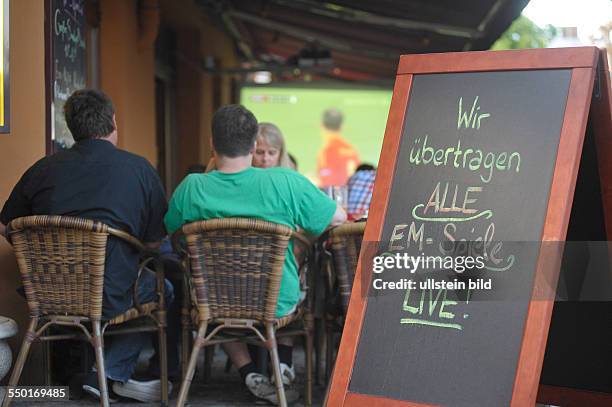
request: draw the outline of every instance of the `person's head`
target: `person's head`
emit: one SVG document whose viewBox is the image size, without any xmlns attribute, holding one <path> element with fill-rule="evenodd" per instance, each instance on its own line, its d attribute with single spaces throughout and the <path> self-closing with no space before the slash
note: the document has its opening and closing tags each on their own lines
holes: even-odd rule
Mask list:
<svg viewBox="0 0 612 407">
<path fill-rule="evenodd" d="M 114 107 L 111 100 L 107 95 L 100 91 L 90 89 L 76 90 L 64 104 L 64 112 L 66 123 L 76 142 L 89 139 L 105 139 L 116 145 L 117 137 Z"/>
<path fill-rule="evenodd" d="M 258 127 L 258 131 L 255 150 L 253 157 L 252 166 L 260 168 L 267 168 L 280 166 L 290 168 L 291 164 L 287 153 L 283 136 L 279 128 L 275 125 L 271 123 L 260 123 Z"/>
<path fill-rule="evenodd" d="M 258 127 L 256 118 L 251 112 L 241 105 L 234 104 L 224 106 L 217 110 L 212 119 L 212 142 L 216 155 L 231 158 L 247 156 L 253 153 Z"/>
<path fill-rule="evenodd" d="M 373 164 L 365 163 L 361 163 L 355 170 L 355 172 L 364 171 L 371 171 L 376 170 L 375 166 L 371 165 Z"/>
<path fill-rule="evenodd" d="M 324 111 L 322 118 L 322 124 L 325 129 L 332 131 L 340 131 L 343 121 L 343 116 L 342 112 L 333 108 L 331 108 Z"/>
</svg>

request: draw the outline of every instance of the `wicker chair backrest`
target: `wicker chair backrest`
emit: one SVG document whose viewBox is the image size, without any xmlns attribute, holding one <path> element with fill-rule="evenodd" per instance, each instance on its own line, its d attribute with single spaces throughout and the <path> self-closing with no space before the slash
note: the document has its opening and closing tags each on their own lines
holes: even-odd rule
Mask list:
<svg viewBox="0 0 612 407">
<path fill-rule="evenodd" d="M 365 226 L 365 222 L 359 222 L 338 226 L 330 231 L 331 245 L 331 251 L 333 258 L 334 268 L 337 278 L 339 299 L 341 308 L 345 315 L 348 309 L 353 283 L 361 248 Z"/>
<path fill-rule="evenodd" d="M 30 216 L 13 220 L 8 226 L 9 236 L 14 248 L 31 315 L 38 316 L 53 314 L 88 317 L 94 319 L 100 319 L 102 311 L 102 299 L 106 246 L 109 228 L 103 223 L 85 219 L 57 216 Z"/>
<path fill-rule="evenodd" d="M 182 226 L 182 233 L 186 236 L 189 265 L 196 304 L 198 308 L 200 320 L 207 321 L 214 319 L 243 319 L 263 321 L 274 321 L 275 314 L 286 251 L 292 234 L 292 229 L 286 226 L 256 219 L 234 218 L 226 218 L 195 222 Z"/>
</svg>

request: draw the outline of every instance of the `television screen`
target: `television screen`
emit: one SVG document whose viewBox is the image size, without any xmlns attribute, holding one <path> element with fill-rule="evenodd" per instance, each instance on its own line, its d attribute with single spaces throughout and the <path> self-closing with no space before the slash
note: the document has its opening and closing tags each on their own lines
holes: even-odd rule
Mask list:
<svg viewBox="0 0 612 407">
<path fill-rule="evenodd" d="M 242 104 L 253 112 L 259 122 L 269 122 L 278 126 L 284 136 L 288 152 L 296 158 L 298 170 L 318 186 L 344 185 L 357 166 L 362 163 L 377 165 L 385 129 L 392 93 L 392 89 L 370 88 L 313 88 L 311 84 L 309 87 L 255 86 L 242 86 L 240 98 Z"/>
</svg>

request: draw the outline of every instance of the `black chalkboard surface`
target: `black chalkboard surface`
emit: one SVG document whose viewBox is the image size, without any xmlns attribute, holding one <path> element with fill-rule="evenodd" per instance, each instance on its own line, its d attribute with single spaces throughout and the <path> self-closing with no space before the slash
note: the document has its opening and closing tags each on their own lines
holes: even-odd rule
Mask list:
<svg viewBox="0 0 612 407">
<path fill-rule="evenodd" d="M 538 252 L 533 242 L 538 242 L 542 231 L 570 79 L 570 70 L 417 75 L 414 79 L 396 169 L 383 230 L 382 244 L 389 242 L 398 225 L 408 225 L 404 230 L 422 230 L 423 234 L 415 240 L 398 239 L 393 246 L 415 256 L 440 254 L 439 244 L 453 238 L 474 241 L 480 236 L 503 244 L 496 256 L 497 263 L 489 262 L 478 278 L 491 279 L 493 287 L 490 292 L 472 290 L 469 300 L 453 290 L 401 290 L 373 292 L 369 300 L 349 390 L 364 394 L 383 395 L 400 400 L 409 400 L 445 406 L 485 407 L 509 405 Z M 455 206 L 461 206 L 466 189 L 472 188 L 474 215 L 485 214 L 473 220 L 463 220 L 470 216 L 458 212 L 436 213 L 433 207 L 423 216 L 423 208 L 436 188 L 445 190 L 449 185 L 445 206 L 449 207 L 457 185 L 459 191 Z M 458 118 L 472 111 L 481 115 L 480 128 L 464 121 L 458 125 Z M 445 164 L 435 165 L 430 148 L 435 152 L 454 148 Z M 441 310 L 442 297 L 458 303 Z M 490 166 L 487 162 L 501 163 L 504 152 L 508 158 L 507 164 Z M 390 279 L 406 277 L 405 272 L 386 271 L 395 274 Z M 469 154 L 468 149 L 483 152 L 482 164 L 477 153 Z M 435 278 L 442 279 L 442 271 L 429 273 Z M 439 221 L 450 217 L 457 217 L 452 221 Z M 426 299 L 421 307 L 422 294 Z M 453 276 L 444 275 L 451 282 Z"/>
<path fill-rule="evenodd" d="M 593 46 L 571 49 L 455 53 L 401 56 L 367 225 L 342 338 L 327 401 L 327 406 L 454 407 L 528 406 L 537 403 L 540 376 L 579 165 L 599 53 Z M 601 123 L 609 121 L 609 105 L 596 104 Z M 612 153 L 612 144 L 601 138 L 601 157 Z M 412 274 L 415 259 L 431 262 Z M 602 195 L 606 208 L 612 208 L 612 193 Z M 469 266 L 466 255 L 481 259 Z M 412 261 L 399 261 L 404 256 L 412 256 Z M 545 391 L 558 391 L 550 386 Z"/>
<path fill-rule="evenodd" d="M 87 82 L 86 35 L 85 0 L 52 0 L 51 14 L 52 32 L 52 56 L 53 98 L 52 103 L 53 115 L 52 119 L 54 148 L 67 148 L 75 143 L 66 125 L 63 114 L 63 105 L 72 92 L 85 87 Z"/>
</svg>

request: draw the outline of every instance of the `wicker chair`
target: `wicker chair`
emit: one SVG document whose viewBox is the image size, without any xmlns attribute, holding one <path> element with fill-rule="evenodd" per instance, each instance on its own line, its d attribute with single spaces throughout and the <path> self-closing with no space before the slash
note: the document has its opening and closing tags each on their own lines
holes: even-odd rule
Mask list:
<svg viewBox="0 0 612 407">
<path fill-rule="evenodd" d="M 143 304 L 138 303 L 136 284 L 134 288 L 134 307 L 110 320 L 102 320 L 103 287 L 107 239 L 109 235 L 124 240 L 143 254 L 148 253 L 143 244 L 129 234 L 112 228 L 100 222 L 84 219 L 59 216 L 30 216 L 13 220 L 8 226 L 8 236 L 14 248 L 25 291 L 30 314 L 30 322 L 8 385 L 17 386 L 32 342 L 36 340 L 44 341 L 79 338 L 89 340 L 94 348 L 101 395 L 101 406 L 109 407 L 109 403 L 103 352 L 103 336 L 146 331 L 157 331 L 159 335 L 162 381 L 162 405 L 168 405 L 167 365 L 165 332 L 166 320 L 164 298 L 164 283 L 163 270 L 151 255 L 141 263 L 139 274 L 148 265 L 155 261 L 159 301 Z M 48 328 L 55 325 L 78 328 L 75 333 L 71 332 L 51 335 L 43 335 Z M 1 407 L 8 407 L 11 401 L 7 394 Z M 135 325 L 139 322 L 148 322 L 146 325 Z"/>
<path fill-rule="evenodd" d="M 186 272 L 189 279 L 197 333 L 188 363 L 184 368 L 183 380 L 176 407 L 184 406 L 195 371 L 198 354 L 201 349 L 215 344 L 239 340 L 266 347 L 270 353 L 278 399 L 281 406 L 287 405 L 281 377 L 277 347 L 277 337 L 297 335 L 304 336 L 306 343 L 306 405 L 312 405 L 312 319 L 305 307 L 299 307 L 294 313 L 279 319 L 275 315 L 286 250 L 290 239 L 297 234 L 286 226 L 255 219 L 226 218 L 195 222 L 183 226 L 174 238 L 175 243 L 184 236 L 187 244 Z M 187 343 L 192 326 L 188 311 L 183 311 L 183 349 L 187 349 Z M 247 331 L 247 335 L 235 335 L 236 331 Z M 223 330 L 230 335 L 218 335 Z"/>
<path fill-rule="evenodd" d="M 329 379 L 333 363 L 333 353 L 335 348 L 334 339 L 336 333 L 341 333 L 348 308 L 355 274 L 360 253 L 366 223 L 361 221 L 356 223 L 347 223 L 336 227 L 330 230 L 328 239 L 325 244 L 327 261 L 325 263 L 327 308 L 326 315 L 326 379 Z"/>
</svg>

